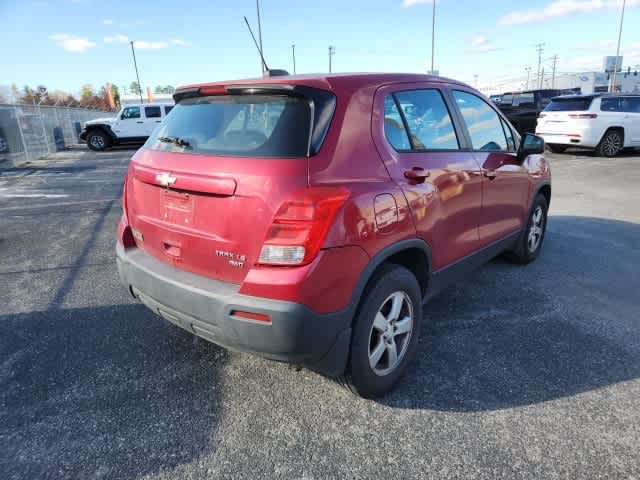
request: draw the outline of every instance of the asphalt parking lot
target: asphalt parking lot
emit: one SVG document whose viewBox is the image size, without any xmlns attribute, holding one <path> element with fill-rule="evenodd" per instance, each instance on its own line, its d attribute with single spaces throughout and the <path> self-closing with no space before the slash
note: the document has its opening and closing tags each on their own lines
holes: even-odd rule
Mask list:
<svg viewBox="0 0 640 480">
<path fill-rule="evenodd" d="M 428 304 L 415 366 L 392 394 L 379 401 L 362 400 L 317 374 L 243 354 L 228 352 L 160 320 L 131 298 L 118 282 L 114 256 L 114 233 L 120 214 L 121 184 L 131 150 L 116 150 L 99 154 L 78 150 L 30 167 L 0 170 L 0 473 L 4 479 L 65 478 L 446 478 L 640 478 L 640 155 L 601 160 L 588 154 L 550 155 L 554 184 L 547 238 L 539 261 L 522 268 L 497 259 Z"/>
</svg>

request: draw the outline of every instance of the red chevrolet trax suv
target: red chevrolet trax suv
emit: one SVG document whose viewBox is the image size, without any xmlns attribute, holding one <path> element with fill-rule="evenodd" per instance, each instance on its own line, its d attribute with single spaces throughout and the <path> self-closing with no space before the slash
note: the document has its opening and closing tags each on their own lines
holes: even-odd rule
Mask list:
<svg viewBox="0 0 640 480">
<path fill-rule="evenodd" d="M 528 263 L 540 255 L 551 193 L 549 164 L 543 159 L 544 141 L 528 134 L 522 140 L 502 114 L 483 96 L 465 84 L 438 77 L 413 74 L 338 74 L 334 75 L 288 76 L 184 86 L 175 91 L 176 107 L 131 160 L 124 186 L 123 215 L 118 228 L 117 261 L 120 277 L 133 295 L 166 320 L 222 346 L 304 366 L 339 379 L 360 396 L 377 397 L 389 391 L 409 365 L 417 347 L 424 302 L 475 267 L 504 252 L 517 263 Z"/>
</svg>

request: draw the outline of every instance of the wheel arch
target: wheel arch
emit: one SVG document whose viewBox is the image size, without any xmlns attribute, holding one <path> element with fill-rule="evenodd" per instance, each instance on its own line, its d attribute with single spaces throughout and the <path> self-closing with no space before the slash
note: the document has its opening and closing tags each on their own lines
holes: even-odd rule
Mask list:
<svg viewBox="0 0 640 480">
<path fill-rule="evenodd" d="M 532 205 L 535 200 L 535 199 L 538 194 L 542 194 L 545 198 L 547 202 L 547 207 L 551 206 L 550 205 L 551 199 L 551 185 L 549 182 L 545 182 L 538 186 L 531 199 L 531 203 Z"/>
<path fill-rule="evenodd" d="M 86 128 L 87 133 L 89 133 L 96 130 L 99 130 L 103 132 L 109 136 L 114 141 L 117 137 L 110 127 L 110 125 L 104 124 L 93 124 L 91 125 L 87 125 Z"/>
<path fill-rule="evenodd" d="M 382 250 L 372 257 L 360 276 L 352 297 L 352 304 L 357 307 L 360 303 L 365 289 L 370 282 L 380 270 L 383 265 L 390 263 L 403 266 L 412 272 L 416 278 L 420 286 L 421 292 L 424 298 L 428 288 L 431 271 L 431 250 L 428 244 L 424 240 L 417 238 L 413 238 L 400 241 L 386 247 Z"/>
</svg>

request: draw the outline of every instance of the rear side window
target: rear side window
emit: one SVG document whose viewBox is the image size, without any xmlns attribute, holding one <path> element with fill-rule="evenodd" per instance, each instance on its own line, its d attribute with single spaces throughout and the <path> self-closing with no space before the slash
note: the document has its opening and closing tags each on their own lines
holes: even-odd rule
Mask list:
<svg viewBox="0 0 640 480">
<path fill-rule="evenodd" d="M 149 107 L 145 107 L 145 114 L 146 118 L 157 118 L 161 117 L 161 110 L 159 106 L 147 106 Z"/>
<path fill-rule="evenodd" d="M 523 93 L 517 96 L 517 105 L 524 106 L 530 106 L 535 105 L 535 102 L 534 93 Z"/>
<path fill-rule="evenodd" d="M 593 97 L 588 97 L 586 98 L 555 98 L 549 103 L 545 109 L 545 111 L 584 111 L 589 109 L 592 103 Z"/>
<path fill-rule="evenodd" d="M 185 99 L 175 106 L 172 113 L 147 141 L 145 147 L 157 150 L 244 157 L 306 157 L 309 149 L 311 122 L 311 110 L 309 102 L 303 98 L 281 95 L 226 95 Z"/>
<path fill-rule="evenodd" d="M 164 107 L 165 115 L 168 115 L 169 113 L 173 108 L 173 106 L 171 105 Z"/>
<path fill-rule="evenodd" d="M 433 89 L 398 92 L 394 95 L 399 105 L 410 135 L 410 141 L 414 150 L 457 150 L 459 145 L 450 115 L 440 92 Z"/>
<path fill-rule="evenodd" d="M 404 123 L 393 97 L 389 95 L 385 97 L 384 108 L 384 126 L 385 136 L 394 149 L 399 150 L 410 150 L 411 147 Z"/>
<path fill-rule="evenodd" d="M 635 97 L 621 97 L 620 100 L 621 111 L 631 113 L 640 113 L 640 96 Z"/>
<path fill-rule="evenodd" d="M 606 97 L 601 99 L 601 103 L 600 108 L 601 111 L 610 112 L 620 112 L 620 102 L 618 97 Z"/>
<path fill-rule="evenodd" d="M 467 128 L 472 144 L 473 150 L 484 151 L 510 151 L 500 117 L 485 101 L 475 95 L 463 91 L 453 90 L 453 96 L 460 110 Z"/>
</svg>

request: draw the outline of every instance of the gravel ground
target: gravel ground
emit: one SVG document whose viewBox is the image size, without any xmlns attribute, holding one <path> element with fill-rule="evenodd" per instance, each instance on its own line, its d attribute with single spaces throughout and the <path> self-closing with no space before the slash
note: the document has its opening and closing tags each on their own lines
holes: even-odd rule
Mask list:
<svg viewBox="0 0 640 480">
<path fill-rule="evenodd" d="M 587 155 L 550 155 L 555 181 L 547 237 L 539 261 L 523 268 L 497 259 L 428 304 L 416 364 L 393 393 L 380 401 L 361 400 L 322 376 L 248 355 L 232 353 L 197 338 L 158 318 L 132 299 L 118 283 L 113 251 L 115 227 L 121 212 L 119 196 L 130 149 L 98 154 L 77 150 L 27 168 L 0 172 L 0 437 L 0 470 L 3 479 L 66 478 L 348 478 L 640 478 L 640 157 L 628 155 L 610 161 Z"/>
</svg>

